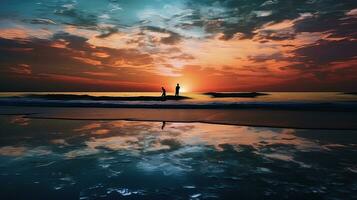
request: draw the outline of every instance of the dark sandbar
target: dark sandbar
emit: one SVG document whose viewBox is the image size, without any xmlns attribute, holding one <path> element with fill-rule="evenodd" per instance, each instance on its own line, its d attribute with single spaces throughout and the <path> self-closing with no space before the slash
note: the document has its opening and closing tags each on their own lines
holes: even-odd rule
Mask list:
<svg viewBox="0 0 357 200">
<path fill-rule="evenodd" d="M 259 96 L 270 95 L 266 93 L 251 92 L 239 93 L 224 93 L 212 92 L 208 92 L 203 94 L 211 96 L 214 98 L 228 98 L 233 97 L 250 98 L 254 98 Z"/>
<path fill-rule="evenodd" d="M 179 100 L 190 99 L 189 97 L 183 96 L 175 96 L 169 95 L 165 97 L 157 96 L 133 96 L 123 97 L 103 96 L 99 96 L 81 95 L 61 94 L 48 94 L 44 95 L 32 94 L 31 95 L 27 95 L 24 97 L 31 98 L 36 98 L 50 100 L 83 100 L 112 101 L 153 101 L 174 100 Z"/>
<path fill-rule="evenodd" d="M 342 94 L 353 95 L 357 95 L 357 92 L 346 92 Z"/>
</svg>

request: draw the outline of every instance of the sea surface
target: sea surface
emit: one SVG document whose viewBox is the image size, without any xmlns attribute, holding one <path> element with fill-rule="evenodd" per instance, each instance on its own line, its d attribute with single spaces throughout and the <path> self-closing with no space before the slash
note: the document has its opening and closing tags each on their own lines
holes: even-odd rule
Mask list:
<svg viewBox="0 0 357 200">
<path fill-rule="evenodd" d="M 1 115 L 0 120 L 0 199 L 153 199 L 157 200 L 164 199 L 233 199 L 357 199 L 357 131 L 339 130 L 319 130 L 255 127 L 198 123 L 186 123 L 110 120 L 72 120 L 34 119 L 19 115 Z"/>
<path fill-rule="evenodd" d="M 157 108 L 226 108 L 230 109 L 235 108 L 277 108 L 286 109 L 341 110 L 357 110 L 357 95 L 353 94 L 348 94 L 340 92 L 263 92 L 268 95 L 252 97 L 239 97 L 217 98 L 201 93 L 182 93 L 181 95 L 189 98 L 178 100 L 165 100 L 157 99 L 162 94 L 153 92 L 52 92 L 34 92 L 18 93 L 14 92 L 8 93 L 0 93 L 0 106 L 38 106 L 61 107 L 111 107 L 150 108 L 156 107 Z M 109 99 L 101 100 L 86 98 L 75 98 L 82 95 L 86 95 L 90 97 L 156 97 L 157 100 L 149 100 L 150 98 L 143 100 L 127 100 Z M 52 98 L 46 98 L 46 95 L 50 95 Z M 69 96 L 62 97 L 65 95 L 73 95 Z M 55 99 L 59 96 L 61 98 Z"/>
<path fill-rule="evenodd" d="M 184 102 L 352 102 L 357 102 L 357 95 L 347 94 L 340 92 L 262 92 L 268 94 L 268 95 L 259 96 L 254 98 L 241 98 L 237 97 L 233 98 L 213 98 L 210 96 L 203 93 L 183 93 L 180 95 L 189 97 L 192 99 L 181 100 Z M 49 94 L 61 94 L 84 95 L 95 96 L 118 97 L 124 97 L 147 96 L 161 96 L 161 92 L 0 92 L 0 97 L 22 97 L 31 94 L 38 94 L 42 95 Z M 173 95 L 173 93 L 168 92 L 167 95 Z"/>
</svg>

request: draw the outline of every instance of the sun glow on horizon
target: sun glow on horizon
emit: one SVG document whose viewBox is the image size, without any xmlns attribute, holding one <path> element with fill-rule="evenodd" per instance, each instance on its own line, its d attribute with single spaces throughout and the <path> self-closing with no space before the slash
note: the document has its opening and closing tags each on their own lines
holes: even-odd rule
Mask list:
<svg viewBox="0 0 357 200">
<path fill-rule="evenodd" d="M 182 86 L 180 86 L 180 93 L 186 93 L 190 91 L 186 88 L 187 87 Z"/>
<path fill-rule="evenodd" d="M 181 81 L 183 82 L 178 82 L 178 83 L 180 86 L 180 93 L 186 93 L 193 92 L 193 90 L 192 85 L 194 84 L 190 84 L 189 81 Z"/>
</svg>

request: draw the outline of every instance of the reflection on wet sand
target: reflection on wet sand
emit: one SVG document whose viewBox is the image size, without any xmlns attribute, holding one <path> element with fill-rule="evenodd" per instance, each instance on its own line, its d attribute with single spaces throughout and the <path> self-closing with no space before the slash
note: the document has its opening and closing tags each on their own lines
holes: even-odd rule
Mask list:
<svg viewBox="0 0 357 200">
<path fill-rule="evenodd" d="M 29 125 L 29 121 L 31 121 L 23 115 L 18 115 L 20 116 L 15 116 L 10 119 L 10 122 L 14 124 L 17 124 L 21 126 L 25 126 Z"/>
<path fill-rule="evenodd" d="M 5 146 L 0 148 L 0 155 L 5 156 L 21 156 L 25 154 L 23 153 L 25 153 L 27 149 L 24 147 Z"/>
<path fill-rule="evenodd" d="M 143 152 L 153 151 L 157 151 L 165 149 L 173 151 L 181 147 L 194 146 L 199 146 L 212 147 L 221 152 L 225 145 L 230 145 L 238 152 L 241 146 L 249 146 L 256 149 L 257 153 L 266 147 L 277 145 L 290 145 L 290 148 L 307 151 L 310 150 L 320 150 L 321 148 L 318 144 L 303 138 L 294 136 L 295 131 L 291 129 L 272 129 L 237 126 L 204 124 L 200 123 L 167 123 L 165 130 L 160 130 L 160 122 L 143 122 L 121 121 L 113 121 L 111 122 L 97 122 L 83 126 L 82 128 L 76 129 L 76 132 L 80 130 L 84 133 L 97 134 L 99 131 L 107 134 L 105 136 L 97 137 L 91 137 L 85 142 L 89 151 L 92 149 L 104 148 L 112 150 L 123 150 Z M 285 155 L 291 153 L 288 151 L 281 151 L 280 153 Z"/>
<path fill-rule="evenodd" d="M 12 198 L 10 187 L 17 187 L 23 184 L 37 184 L 40 189 L 44 190 L 46 198 L 72 197 L 80 195 L 81 199 L 111 198 L 129 196 L 139 196 L 144 199 L 167 199 L 167 197 L 177 198 L 206 199 L 214 198 L 233 199 L 239 197 L 272 199 L 294 197 L 329 198 L 340 197 L 344 194 L 351 194 L 357 190 L 357 184 L 353 179 L 356 175 L 356 131 L 302 130 L 206 124 L 202 123 L 141 122 L 135 121 L 86 121 L 27 119 L 25 127 L 19 115 L 17 118 L 0 117 L 0 123 L 2 127 L 0 145 L 0 180 L 10 182 L 0 193 Z M 54 191 L 63 191 L 63 196 L 56 196 Z M 255 192 L 251 193 L 252 188 Z"/>
</svg>

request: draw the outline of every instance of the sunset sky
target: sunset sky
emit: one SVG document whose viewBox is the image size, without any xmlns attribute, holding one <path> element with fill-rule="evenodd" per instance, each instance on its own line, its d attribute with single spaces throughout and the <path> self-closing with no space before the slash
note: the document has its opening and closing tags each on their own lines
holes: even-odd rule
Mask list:
<svg viewBox="0 0 357 200">
<path fill-rule="evenodd" d="M 0 0 L 0 91 L 160 91 L 161 86 L 165 86 L 170 92 L 178 82 L 187 91 L 357 91 L 357 0 L 46 0 Z"/>
</svg>

